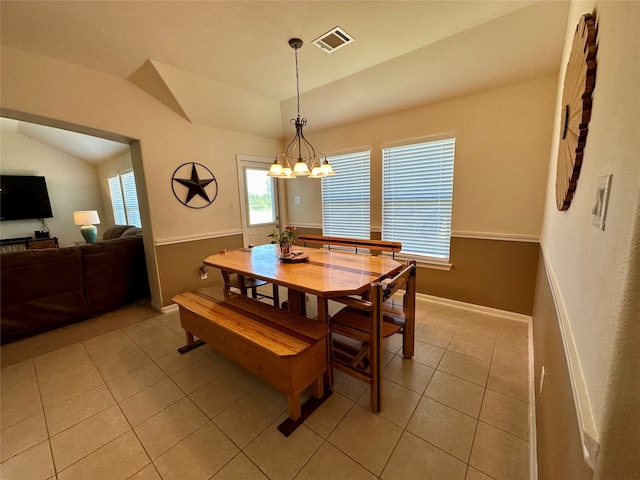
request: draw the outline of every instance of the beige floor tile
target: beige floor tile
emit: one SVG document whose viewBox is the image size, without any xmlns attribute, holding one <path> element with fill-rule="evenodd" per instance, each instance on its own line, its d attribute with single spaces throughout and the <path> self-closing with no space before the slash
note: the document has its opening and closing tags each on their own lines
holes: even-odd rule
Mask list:
<svg viewBox="0 0 640 480">
<path fill-rule="evenodd" d="M 382 407 L 378 414 L 398 426 L 404 428 L 408 422 L 416 407 L 421 398 L 421 395 L 407 388 L 388 380 L 383 379 L 382 388 Z M 361 397 L 357 403 L 366 409 L 371 410 L 370 397 L 369 391 L 367 391 Z"/>
<path fill-rule="evenodd" d="M 149 464 L 141 470 L 127 480 L 162 480 L 154 465 L 153 464 Z"/>
<path fill-rule="evenodd" d="M 230 373 L 226 373 L 219 377 L 192 393 L 190 397 L 210 418 L 214 418 L 232 404 L 248 393 L 252 388 L 234 375 Z"/>
<path fill-rule="evenodd" d="M 415 336 L 416 340 L 446 349 L 452 338 L 454 333 L 450 331 L 442 330 L 424 324 L 416 327 Z"/>
<path fill-rule="evenodd" d="M 478 426 L 477 432 L 470 461 L 470 465 L 498 480 L 527 480 L 529 476 L 529 443 L 515 436 L 481 422 Z"/>
<path fill-rule="evenodd" d="M 248 370 L 239 364 L 235 362 L 230 364 L 228 371 L 237 377 L 242 381 L 253 388 L 256 388 L 262 385 L 264 381 L 254 373 Z"/>
<path fill-rule="evenodd" d="M 269 400 L 280 407 L 282 411 L 287 410 L 288 408 L 288 398 L 286 394 L 266 382 L 261 380 L 258 385 L 254 388 L 254 392 L 255 391 Z M 301 395 L 301 403 L 304 403 L 305 400 L 305 391 Z M 311 394 L 306 396 L 306 398 L 309 398 Z"/>
<path fill-rule="evenodd" d="M 45 410 L 46 417 L 49 435 L 53 436 L 74 425 L 116 404 L 116 402 L 106 385 L 100 385 L 94 389 Z"/>
<path fill-rule="evenodd" d="M 496 344 L 498 346 L 516 346 L 517 348 L 528 347 L 529 325 L 527 322 L 502 318 Z"/>
<path fill-rule="evenodd" d="M 520 348 L 516 347 L 515 345 L 497 346 L 495 348 L 492 363 L 494 365 L 513 368 L 516 367 L 524 371 L 528 370 L 529 357 L 528 350 L 528 344 Z"/>
<path fill-rule="evenodd" d="M 56 466 L 59 471 L 65 469 L 82 458 L 105 445 L 129 430 L 130 426 L 118 406 L 113 406 L 56 435 L 51 438 L 51 446 Z"/>
<path fill-rule="evenodd" d="M 474 418 L 433 400 L 427 397 L 423 397 L 407 426 L 406 430 L 463 461 L 468 462 L 474 438 L 477 422 Z"/>
<path fill-rule="evenodd" d="M 323 441 L 321 437 L 308 428 L 304 424 L 299 427 L 287 438 L 277 430 L 277 425 L 287 417 L 284 413 L 270 426 L 266 429 L 250 444 L 244 449 L 244 453 L 272 480 L 292 480 L 317 450 Z M 286 455 L 274 455 L 274 452 L 286 452 Z"/>
<path fill-rule="evenodd" d="M 269 480 L 249 458 L 241 452 L 232 459 L 225 467 L 213 476 L 211 480 L 263 480 Z"/>
<path fill-rule="evenodd" d="M 43 413 L 38 414 L 4 429 L 0 433 L 0 463 L 48 439 L 47 431 Z"/>
<path fill-rule="evenodd" d="M 42 405 L 35 372 L 35 368 L 32 360 L 28 360 L 2 369 L 0 373 L 0 428 L 2 429 L 36 415 L 42 411 Z M 4 350 L 6 346 L 2 346 L 2 355 L 4 355 Z"/>
<path fill-rule="evenodd" d="M 157 316 L 156 317 L 125 328 L 124 331 L 147 355 L 153 359 L 161 358 L 174 351 L 185 344 L 185 337 L 180 335 L 164 325 Z"/>
<path fill-rule="evenodd" d="M 528 370 L 516 365 L 508 366 L 493 365 L 492 363 L 487 384 L 487 388 L 528 403 L 529 395 L 529 389 Z"/>
<path fill-rule="evenodd" d="M 492 340 L 495 340 L 497 336 L 501 321 L 500 317 L 476 312 L 468 312 L 465 316 L 456 333 L 461 335 L 484 338 Z"/>
<path fill-rule="evenodd" d="M 249 444 L 255 438 L 277 418 L 283 413 L 281 408 L 261 395 L 254 391 L 252 391 L 227 408 L 213 420 L 216 425 L 237 445 L 242 448 Z"/>
<path fill-rule="evenodd" d="M 419 438 L 405 431 L 384 470 L 380 478 L 384 480 L 424 480 L 428 479 L 441 480 L 465 480 L 466 464 Z"/>
<path fill-rule="evenodd" d="M 475 337 L 456 334 L 449 345 L 448 350 L 469 356 L 487 362 L 491 361 L 494 345 L 494 340 L 479 337 Z"/>
<path fill-rule="evenodd" d="M 382 348 L 384 352 L 388 352 L 394 354 L 402 354 L 401 350 L 402 348 L 402 335 L 398 334 L 395 334 L 383 339 Z"/>
<path fill-rule="evenodd" d="M 240 451 L 212 422 L 208 422 L 202 427 L 174 447 L 154 462 L 163 480 L 204 480 L 209 479 L 224 466 Z"/>
<path fill-rule="evenodd" d="M 348 399 L 344 396 L 334 391 L 334 392 L 324 403 L 305 420 L 304 424 L 309 428 L 322 437 L 326 439 L 353 406 L 354 402 Z"/>
<path fill-rule="evenodd" d="M 151 359 L 121 330 L 117 330 L 99 336 L 83 342 L 83 344 L 105 380 L 110 381 L 131 371 L 139 368 L 147 364 L 151 363 Z"/>
<path fill-rule="evenodd" d="M 122 410 L 133 427 L 135 427 L 184 397 L 184 393 L 169 379 L 167 378 L 128 398 L 120 403 Z"/>
<path fill-rule="evenodd" d="M 529 438 L 529 404 L 516 399 L 488 389 L 485 394 L 479 419 L 484 422 L 515 435 L 527 441 Z"/>
<path fill-rule="evenodd" d="M 385 367 L 382 373 L 383 377 L 418 393 L 422 394 L 426 388 L 435 370 L 432 368 L 409 359 L 404 359 L 396 355 Z"/>
<path fill-rule="evenodd" d="M 187 352 L 183 354 L 179 353 L 176 349 L 165 354 L 164 356 L 154 359 L 155 363 L 159 366 L 166 375 L 170 376 L 206 358 L 203 348 L 204 346 Z"/>
<path fill-rule="evenodd" d="M 420 363 L 435 369 L 443 356 L 445 351 L 445 349 L 419 341 L 415 341 L 415 348 L 413 360 L 416 362 Z"/>
<path fill-rule="evenodd" d="M 165 326 L 169 328 L 173 331 L 182 336 L 185 334 L 180 321 L 180 317 L 179 310 L 177 309 L 167 313 L 158 318 Z"/>
<path fill-rule="evenodd" d="M 354 480 L 375 480 L 377 477 L 329 443 L 325 442 L 320 447 L 314 455 L 295 478 L 298 480 L 341 480 L 345 479 Z"/>
<path fill-rule="evenodd" d="M 117 401 L 120 402 L 136 394 L 166 378 L 165 374 L 155 363 L 151 363 L 128 373 L 114 380 L 108 382 L 108 387 Z"/>
<path fill-rule="evenodd" d="M 442 372 L 436 371 L 433 376 L 424 394 L 424 395 L 473 417 L 478 418 L 485 389 L 481 386 Z"/>
<path fill-rule="evenodd" d="M 434 311 L 429 313 L 422 322 L 422 325 L 426 325 L 435 328 L 455 333 L 462 322 L 462 314 L 458 312 L 451 314 L 447 312 L 438 312 Z"/>
<path fill-rule="evenodd" d="M 368 384 L 334 368 L 334 376 L 333 391 L 339 393 L 352 401 L 356 402 L 368 388 Z"/>
<path fill-rule="evenodd" d="M 376 475 L 380 475 L 402 432 L 402 429 L 383 418 L 356 405 L 350 411 L 345 418 L 329 436 L 328 441 Z"/>
<path fill-rule="evenodd" d="M 447 373 L 479 385 L 485 386 L 487 382 L 490 367 L 490 363 L 465 355 L 452 351 L 447 351 L 439 364 L 437 370 Z"/>
<path fill-rule="evenodd" d="M 76 344 L 69 347 L 38 357 L 34 359 L 42 401 L 45 408 L 50 407 L 93 389 L 104 383 L 103 379 L 84 348 L 81 344 Z"/>
<path fill-rule="evenodd" d="M 2 463 L 0 467 L 1 476 L 2 480 L 23 480 L 27 479 L 34 480 L 47 480 L 55 474 L 49 443 L 48 441 L 44 441 Z"/>
<path fill-rule="evenodd" d="M 144 422 L 135 428 L 135 432 L 151 459 L 154 460 L 174 446 L 203 425 L 208 422 L 208 418 L 189 398 L 185 397 Z"/>
<path fill-rule="evenodd" d="M 494 480 L 489 476 L 477 470 L 472 467 L 469 467 L 467 473 L 466 479 L 464 480 Z"/>
<path fill-rule="evenodd" d="M 125 480 L 138 472 L 150 462 L 149 458 L 133 432 L 129 431 L 109 443 L 58 474 L 58 480 Z"/>
<path fill-rule="evenodd" d="M 187 394 L 191 393 L 218 377 L 227 371 L 227 366 L 220 364 L 209 358 L 205 358 L 195 363 L 176 373 L 171 376 L 172 380 Z"/>
</svg>

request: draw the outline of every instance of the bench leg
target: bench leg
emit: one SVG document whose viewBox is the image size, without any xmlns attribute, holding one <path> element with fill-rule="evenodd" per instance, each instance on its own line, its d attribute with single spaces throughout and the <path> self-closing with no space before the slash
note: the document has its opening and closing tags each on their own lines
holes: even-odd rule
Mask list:
<svg viewBox="0 0 640 480">
<path fill-rule="evenodd" d="M 183 354 L 187 352 L 204 344 L 205 342 L 202 340 L 195 340 L 193 334 L 185 330 L 187 344 L 184 346 L 179 348 L 178 351 L 179 353 Z"/>
<path fill-rule="evenodd" d="M 323 375 L 319 375 L 313 383 L 312 386 L 312 396 L 317 399 L 321 399 L 323 397 L 324 393 L 324 384 Z"/>
<path fill-rule="evenodd" d="M 289 413 L 289 417 L 294 421 L 299 419 L 301 415 L 301 411 L 300 394 L 296 395 L 289 395 L 288 397 Z"/>
</svg>

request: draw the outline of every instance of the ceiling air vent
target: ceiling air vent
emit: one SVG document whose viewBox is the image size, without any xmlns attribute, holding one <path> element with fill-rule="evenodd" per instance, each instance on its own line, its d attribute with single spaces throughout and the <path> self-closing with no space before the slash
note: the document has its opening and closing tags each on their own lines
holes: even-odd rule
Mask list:
<svg viewBox="0 0 640 480">
<path fill-rule="evenodd" d="M 335 27 L 335 28 L 315 39 L 313 43 L 327 53 L 331 53 L 336 50 L 354 41 L 354 38 L 339 27 Z"/>
</svg>

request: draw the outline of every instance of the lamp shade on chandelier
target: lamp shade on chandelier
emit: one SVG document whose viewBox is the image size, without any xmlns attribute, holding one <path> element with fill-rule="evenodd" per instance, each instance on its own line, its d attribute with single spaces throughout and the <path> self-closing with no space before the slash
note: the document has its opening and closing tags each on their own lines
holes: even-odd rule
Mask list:
<svg viewBox="0 0 640 480">
<path fill-rule="evenodd" d="M 285 151 L 277 155 L 274 162 L 271 166 L 267 176 L 279 178 L 289 179 L 306 176 L 310 178 L 320 178 L 335 175 L 333 170 L 325 155 L 321 153 L 317 153 L 312 145 L 305 137 L 303 133 L 303 128 L 307 123 L 306 118 L 300 118 L 300 111 L 299 77 L 298 72 L 298 49 L 303 45 L 303 41 L 297 38 L 293 38 L 289 40 L 289 45 L 295 50 L 296 80 L 297 102 L 297 117 L 290 120 L 296 129 L 295 136 L 288 145 Z"/>
</svg>

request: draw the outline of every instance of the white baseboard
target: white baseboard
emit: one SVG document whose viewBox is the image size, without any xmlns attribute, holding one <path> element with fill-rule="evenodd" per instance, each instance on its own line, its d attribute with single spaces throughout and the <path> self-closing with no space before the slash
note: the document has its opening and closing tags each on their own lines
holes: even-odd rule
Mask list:
<svg viewBox="0 0 640 480">
<path fill-rule="evenodd" d="M 163 307 L 159 310 L 164 314 L 172 312 L 177 311 L 179 307 L 178 306 L 177 304 L 172 304 L 165 307 Z"/>
<path fill-rule="evenodd" d="M 416 298 L 420 300 L 452 306 L 458 307 L 472 311 L 489 314 L 527 323 L 531 324 L 531 316 L 494 308 L 460 301 L 446 298 L 433 296 L 428 294 L 416 293 Z"/>
</svg>

